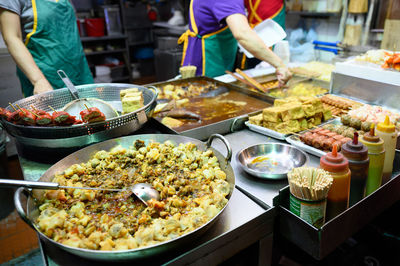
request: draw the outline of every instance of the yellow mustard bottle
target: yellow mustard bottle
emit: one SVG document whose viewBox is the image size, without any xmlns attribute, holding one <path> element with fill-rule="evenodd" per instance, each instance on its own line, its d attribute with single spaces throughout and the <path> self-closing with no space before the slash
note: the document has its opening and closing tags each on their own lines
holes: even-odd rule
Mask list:
<svg viewBox="0 0 400 266">
<path fill-rule="evenodd" d="M 368 149 L 368 156 L 370 161 L 369 166 L 367 181 L 365 195 L 366 196 L 372 193 L 381 186 L 384 162 L 385 156 L 384 141 L 379 137 L 375 135 L 375 125 L 372 123 L 370 132 L 363 135 L 360 140 Z"/>
<path fill-rule="evenodd" d="M 394 157 L 395 157 L 395 151 L 397 139 L 397 134 L 396 130 L 395 125 L 391 123 L 389 118 L 387 115 L 383 123 L 378 123 L 376 130 L 376 135 L 380 137 L 384 141 L 385 157 L 383 170 L 382 183 L 383 184 L 390 180 L 392 174 Z"/>
</svg>

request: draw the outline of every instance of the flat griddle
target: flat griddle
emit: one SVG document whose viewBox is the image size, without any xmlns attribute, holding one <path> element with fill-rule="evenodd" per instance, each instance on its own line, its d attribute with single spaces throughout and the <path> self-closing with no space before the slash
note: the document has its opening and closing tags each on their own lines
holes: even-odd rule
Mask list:
<svg viewBox="0 0 400 266">
<path fill-rule="evenodd" d="M 225 93 L 211 97 L 202 97 L 202 96 L 191 98 L 189 103 L 185 104 L 182 108 L 186 110 L 197 114 L 201 116 L 201 120 L 197 121 L 192 119 L 180 119 L 185 123 L 179 127 L 169 128 L 177 134 L 200 139 L 205 139 L 214 133 L 225 134 L 236 130 L 243 127 L 249 115 L 256 113 L 263 109 L 272 105 L 274 99 L 267 95 L 259 95 L 254 92 L 235 85 L 226 83 L 207 77 L 195 77 L 191 78 L 149 84 L 155 87 L 161 88 L 167 85 L 184 85 L 188 84 L 205 85 L 211 83 L 216 86 L 216 91 L 220 90 L 224 87 Z M 159 123 L 166 114 L 158 114 L 154 117 Z"/>
</svg>

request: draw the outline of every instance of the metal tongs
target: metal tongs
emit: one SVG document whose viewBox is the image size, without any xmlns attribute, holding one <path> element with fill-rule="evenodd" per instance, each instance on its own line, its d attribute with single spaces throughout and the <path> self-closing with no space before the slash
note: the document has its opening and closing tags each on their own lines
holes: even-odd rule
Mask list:
<svg viewBox="0 0 400 266">
<path fill-rule="evenodd" d="M 144 183 L 139 183 L 127 188 L 121 189 L 103 188 L 85 187 L 63 186 L 55 182 L 30 181 L 22 180 L 0 179 L 0 187 L 22 187 L 34 189 L 59 190 L 57 189 L 71 189 L 94 190 L 106 191 L 119 192 L 130 191 L 139 199 L 145 204 L 148 205 L 147 202 L 152 199 L 159 200 L 160 196 L 157 190 L 153 188 L 150 184 Z"/>
</svg>

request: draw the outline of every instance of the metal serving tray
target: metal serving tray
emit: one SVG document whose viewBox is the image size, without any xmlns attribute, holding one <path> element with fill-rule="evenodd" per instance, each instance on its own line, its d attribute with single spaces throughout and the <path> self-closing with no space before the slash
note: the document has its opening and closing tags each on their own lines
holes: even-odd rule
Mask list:
<svg viewBox="0 0 400 266">
<path fill-rule="evenodd" d="M 289 143 L 297 148 L 298 148 L 309 153 L 318 157 L 322 157 L 322 156 L 326 155 L 326 152 L 308 145 L 302 142 L 297 135 L 290 135 L 292 136 L 288 136 L 285 140 Z M 329 120 L 319 125 L 318 127 L 322 126 L 326 124 L 330 124 L 341 125 L 340 118 L 336 118 L 332 120 Z M 298 133 L 302 134 L 310 130 L 306 130 Z"/>
<path fill-rule="evenodd" d="M 325 81 L 319 80 L 313 78 L 309 78 L 296 75 L 294 75 L 291 80 L 287 84 L 289 88 L 291 88 L 302 82 L 311 83 L 326 89 L 327 90 L 326 95 L 329 91 L 330 87 L 330 83 Z M 271 96 L 272 95 L 262 93 L 251 88 L 247 85 L 239 81 L 235 81 L 230 84 L 233 84 L 246 90 L 254 93 L 258 96 L 266 96 L 269 98 L 271 98 L 272 102 L 276 99 L 278 99 L 277 97 Z M 271 81 L 277 80 L 277 78 L 275 74 L 269 74 L 267 75 L 257 76 L 253 78 L 260 83 L 265 83 Z M 280 90 L 284 90 L 280 88 L 275 88 L 277 89 L 273 89 L 270 91 Z M 325 95 L 323 94 L 319 95 L 316 96 L 318 96 Z"/>
<path fill-rule="evenodd" d="M 313 226 L 291 212 L 289 206 L 289 186 L 281 189 L 278 196 L 274 198 L 274 206 L 278 206 L 278 214 L 277 226 L 278 233 L 318 260 L 322 259 L 335 249 L 348 238 L 354 234 L 397 201 L 400 200 L 400 195 L 398 192 L 400 189 L 400 154 L 396 153 L 392 177 L 389 181 L 374 192 L 334 218 L 325 223 L 320 229 Z"/>
<path fill-rule="evenodd" d="M 245 124 L 249 129 L 258 133 L 275 138 L 275 139 L 284 140 L 289 136 L 291 135 L 289 134 L 283 134 L 265 127 L 252 124 L 248 121 L 246 121 Z"/>
<path fill-rule="evenodd" d="M 238 130 L 244 128 L 244 122 L 248 120 L 248 115 L 254 115 L 262 109 L 259 110 L 234 117 L 226 119 L 222 119 L 214 123 L 209 124 L 205 125 L 200 125 L 194 128 L 182 131 L 178 131 L 174 129 L 170 128 L 171 133 L 179 134 L 182 135 L 198 139 L 203 140 L 207 138 L 211 135 L 216 133 L 220 134 L 224 134 Z M 260 95 L 257 93 L 237 86 L 232 84 L 222 82 L 208 77 L 203 76 L 201 77 L 195 77 L 191 78 L 168 81 L 148 84 L 155 87 L 159 87 L 171 84 L 172 85 L 176 85 L 184 83 L 193 82 L 211 82 L 215 84 L 219 87 L 224 87 L 231 91 L 235 91 L 250 97 L 266 102 L 265 108 L 272 105 L 274 99 L 266 95 Z"/>
</svg>

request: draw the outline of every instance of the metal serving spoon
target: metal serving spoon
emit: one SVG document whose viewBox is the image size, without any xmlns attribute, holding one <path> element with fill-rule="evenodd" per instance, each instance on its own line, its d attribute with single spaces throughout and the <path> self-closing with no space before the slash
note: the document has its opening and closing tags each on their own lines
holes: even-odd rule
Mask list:
<svg viewBox="0 0 400 266">
<path fill-rule="evenodd" d="M 57 73 L 64 83 L 69 90 L 74 99 L 74 100 L 67 104 L 61 110 L 67 112 L 70 114 L 77 117 L 80 117 L 80 112 L 86 109 L 86 106 L 91 107 L 95 107 L 99 108 L 101 112 L 105 115 L 106 119 L 109 119 L 120 116 L 119 115 L 115 108 L 108 103 L 100 99 L 94 98 L 80 98 L 78 92 L 78 91 L 66 74 L 63 70 L 58 70 Z"/>
<path fill-rule="evenodd" d="M 84 187 L 62 186 L 55 182 L 51 182 L 33 181 L 20 180 L 0 179 L 0 187 L 22 187 L 34 189 L 45 189 L 49 190 L 66 189 L 74 189 L 95 190 L 110 191 L 117 192 L 130 191 L 139 199 L 145 204 L 148 205 L 147 202 L 152 199 L 159 200 L 160 196 L 157 190 L 153 188 L 150 184 L 144 183 L 140 183 L 136 184 L 131 187 L 123 189 L 100 188 L 88 187 Z"/>
</svg>

